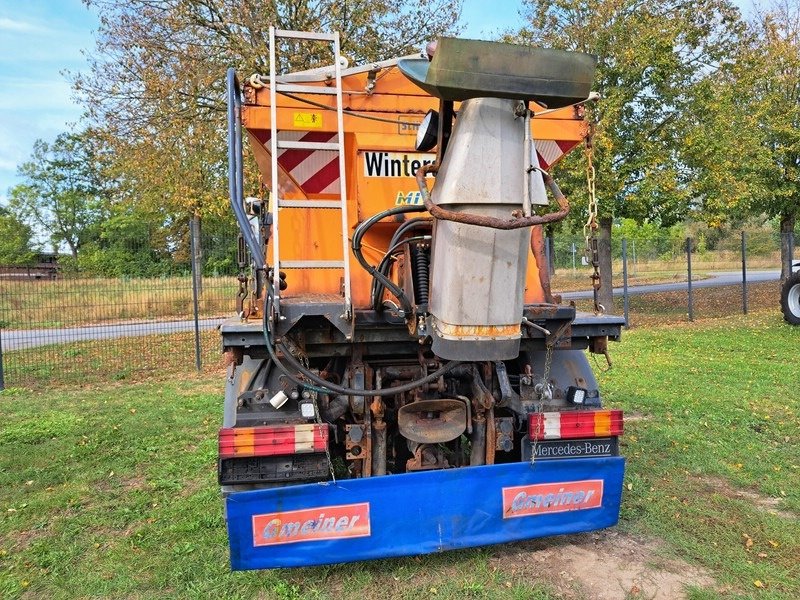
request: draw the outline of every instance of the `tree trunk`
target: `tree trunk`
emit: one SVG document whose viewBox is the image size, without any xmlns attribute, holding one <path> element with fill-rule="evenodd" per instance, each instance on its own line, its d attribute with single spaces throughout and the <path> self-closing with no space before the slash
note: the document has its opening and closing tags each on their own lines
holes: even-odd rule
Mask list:
<svg viewBox="0 0 800 600">
<path fill-rule="evenodd" d="M 782 214 L 780 222 L 780 229 L 781 239 L 780 243 L 781 251 L 781 281 L 783 281 L 792 273 L 792 253 L 793 247 L 792 238 L 796 220 L 794 214 Z"/>
<path fill-rule="evenodd" d="M 598 248 L 599 262 L 600 288 L 598 292 L 598 302 L 604 308 L 607 313 L 614 313 L 613 296 L 612 265 L 612 258 L 611 235 L 613 221 L 611 217 L 601 217 L 598 221 L 599 225 L 598 234 Z"/>
</svg>

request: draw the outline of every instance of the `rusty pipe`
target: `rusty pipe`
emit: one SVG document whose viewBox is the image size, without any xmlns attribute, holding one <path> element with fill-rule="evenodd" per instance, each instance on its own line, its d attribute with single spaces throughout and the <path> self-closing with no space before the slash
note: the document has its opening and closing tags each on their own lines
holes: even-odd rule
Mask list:
<svg viewBox="0 0 800 600">
<path fill-rule="evenodd" d="M 540 281 L 544 294 L 544 301 L 553 305 L 554 301 L 552 294 L 550 278 L 550 266 L 547 262 L 547 257 L 545 249 L 545 240 L 543 228 L 541 225 L 532 227 L 531 232 L 531 240 L 530 244 L 532 253 L 536 264 Z"/>
<path fill-rule="evenodd" d="M 470 464 L 472 466 L 484 465 L 486 458 L 486 435 L 487 431 L 485 418 L 482 412 L 473 415 L 473 431 L 470 439 L 471 443 Z"/>
<path fill-rule="evenodd" d="M 487 412 L 486 423 L 486 465 L 493 465 L 495 462 L 496 440 L 496 434 L 494 414 L 494 410 L 492 406 Z"/>
<path fill-rule="evenodd" d="M 559 205 L 559 210 L 545 215 L 534 215 L 526 217 L 514 217 L 510 219 L 505 219 L 470 213 L 451 211 L 433 203 L 430 194 L 425 178 L 428 173 L 437 173 L 440 164 L 435 163 L 423 166 L 417 170 L 416 178 L 425 207 L 434 218 L 466 224 L 503 230 L 510 230 L 557 222 L 563 219 L 568 215 L 570 208 L 569 203 L 552 177 L 549 173 L 542 171 L 544 182 L 550 190 Z"/>
<path fill-rule="evenodd" d="M 373 440 L 373 444 L 371 461 L 372 465 L 372 474 L 378 476 L 386 474 L 387 460 L 387 427 L 385 422 L 381 420 L 376 420 L 373 424 L 372 430 Z"/>
</svg>

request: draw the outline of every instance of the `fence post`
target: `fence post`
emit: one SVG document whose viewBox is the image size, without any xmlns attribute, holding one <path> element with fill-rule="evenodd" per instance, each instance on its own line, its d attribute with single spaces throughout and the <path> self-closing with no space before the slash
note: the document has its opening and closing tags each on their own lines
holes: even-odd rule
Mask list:
<svg viewBox="0 0 800 600">
<path fill-rule="evenodd" d="M 572 256 L 572 265 L 573 277 L 577 276 L 576 275 L 576 254 L 577 252 L 576 245 L 573 241 L 571 246 Z"/>
<path fill-rule="evenodd" d="M 748 303 L 747 280 L 746 255 L 746 235 L 745 231 L 741 231 L 741 249 L 742 271 L 742 302 L 743 314 L 748 314 Z"/>
<path fill-rule="evenodd" d="M 631 240 L 631 246 L 633 250 L 633 275 L 635 278 L 638 273 L 638 270 L 639 266 L 636 261 L 636 240 Z"/>
<path fill-rule="evenodd" d="M 0 327 L 0 391 L 4 391 L 5 387 L 3 356 L 2 343 L 2 336 L 1 332 L 3 327 Z"/>
<path fill-rule="evenodd" d="M 195 226 L 190 225 L 190 247 L 192 280 L 193 305 L 194 321 L 195 355 L 196 368 L 199 373 L 202 367 L 201 358 L 199 318 L 198 280 L 199 268 L 197 257 L 196 246 L 199 242 L 196 238 Z"/>
<path fill-rule="evenodd" d="M 687 282 L 688 300 L 688 320 L 693 322 L 693 302 L 692 279 L 691 250 L 692 252 L 692 238 L 686 238 L 687 269 L 688 278 Z"/>
<path fill-rule="evenodd" d="M 629 305 L 628 282 L 628 271 L 627 248 L 627 240 L 623 237 L 622 244 L 622 256 L 623 278 L 623 302 L 624 310 L 625 328 L 629 329 Z"/>
</svg>

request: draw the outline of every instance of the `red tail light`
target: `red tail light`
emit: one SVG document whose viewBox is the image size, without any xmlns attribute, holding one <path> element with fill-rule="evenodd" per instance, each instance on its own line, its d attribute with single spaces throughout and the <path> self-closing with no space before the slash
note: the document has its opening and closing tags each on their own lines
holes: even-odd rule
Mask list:
<svg viewBox="0 0 800 600">
<path fill-rule="evenodd" d="M 324 452 L 328 444 L 329 434 L 327 425 L 309 424 L 299 425 L 280 425 L 256 427 L 222 428 L 219 432 L 219 459 L 242 457 L 285 455 L 319 452 Z"/>
<path fill-rule="evenodd" d="M 534 440 L 565 439 L 618 436 L 623 434 L 623 412 L 619 410 L 605 410 L 589 411 L 572 411 L 536 413 L 529 414 L 529 439 Z"/>
</svg>

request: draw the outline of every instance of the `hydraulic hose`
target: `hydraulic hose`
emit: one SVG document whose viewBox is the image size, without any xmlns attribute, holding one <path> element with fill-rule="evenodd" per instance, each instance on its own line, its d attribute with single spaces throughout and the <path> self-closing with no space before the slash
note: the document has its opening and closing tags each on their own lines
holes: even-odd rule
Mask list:
<svg viewBox="0 0 800 600">
<path fill-rule="evenodd" d="M 306 381 L 297 378 L 292 371 L 283 364 L 275 351 L 269 325 L 269 320 L 268 316 L 271 308 L 272 290 L 270 286 L 264 298 L 263 315 L 263 331 L 268 352 L 275 366 L 285 374 L 294 383 L 321 393 L 332 393 L 355 396 L 390 396 L 410 391 L 430 382 L 434 381 L 452 369 L 461 364 L 459 361 L 450 361 L 435 371 L 424 377 L 399 386 L 376 390 L 360 390 L 337 385 L 325 380 L 306 368 L 296 359 L 292 356 L 290 350 L 283 344 L 274 344 L 284 353 L 284 358 L 293 369 L 300 372 L 318 386 L 309 385 Z"/>
<path fill-rule="evenodd" d="M 372 265 L 368 263 L 361 252 L 361 239 L 368 230 L 376 223 L 382 219 L 403 213 L 414 212 L 424 212 L 425 206 L 397 206 L 372 216 L 368 219 L 359 225 L 353 233 L 353 239 L 351 246 L 353 250 L 353 254 L 360 265 L 394 295 L 403 307 L 403 312 L 407 315 L 411 315 L 413 311 L 411 303 L 403 290 L 395 285 L 393 281 L 387 277 Z"/>
<path fill-rule="evenodd" d="M 229 68 L 227 74 L 227 109 L 228 131 L 228 174 L 230 203 L 243 238 L 248 248 L 257 269 L 264 270 L 266 266 L 263 250 L 254 235 L 242 205 L 243 189 L 242 140 L 242 130 L 241 115 L 238 109 L 241 103 L 235 69 Z"/>
</svg>

